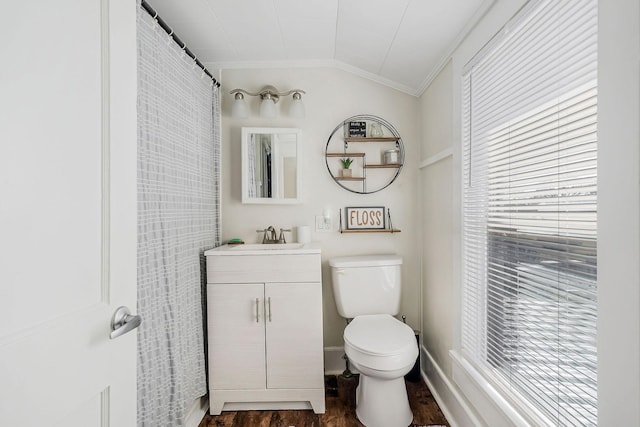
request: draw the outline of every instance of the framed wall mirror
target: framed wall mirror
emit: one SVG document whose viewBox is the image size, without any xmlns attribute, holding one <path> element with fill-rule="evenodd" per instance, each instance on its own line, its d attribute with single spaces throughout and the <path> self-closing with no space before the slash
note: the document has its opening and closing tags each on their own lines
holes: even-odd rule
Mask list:
<svg viewBox="0 0 640 427">
<path fill-rule="evenodd" d="M 242 181 L 242 202 L 257 204 L 300 204 L 301 178 L 301 130 L 294 128 L 269 128 L 243 127 L 241 133 Z"/>
</svg>

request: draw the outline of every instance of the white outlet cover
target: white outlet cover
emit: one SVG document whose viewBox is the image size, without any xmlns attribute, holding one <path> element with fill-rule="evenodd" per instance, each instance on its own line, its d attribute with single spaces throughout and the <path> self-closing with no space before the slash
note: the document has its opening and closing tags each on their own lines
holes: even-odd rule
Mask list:
<svg viewBox="0 0 640 427">
<path fill-rule="evenodd" d="M 332 226 L 332 220 L 331 218 L 327 218 L 324 216 L 319 215 L 315 217 L 315 231 L 318 232 L 331 232 L 333 227 Z"/>
</svg>

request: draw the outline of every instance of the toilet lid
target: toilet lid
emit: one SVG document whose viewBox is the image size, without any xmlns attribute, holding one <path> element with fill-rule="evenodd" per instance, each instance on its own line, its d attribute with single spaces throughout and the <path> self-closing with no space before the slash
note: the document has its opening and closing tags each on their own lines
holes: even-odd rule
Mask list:
<svg viewBox="0 0 640 427">
<path fill-rule="evenodd" d="M 394 355 L 404 353 L 416 346 L 415 335 L 412 329 L 407 325 L 401 322 L 389 315 L 384 314 L 382 315 L 366 315 L 358 316 L 351 321 L 344 331 L 344 340 L 352 347 L 363 353 L 373 355 Z"/>
</svg>

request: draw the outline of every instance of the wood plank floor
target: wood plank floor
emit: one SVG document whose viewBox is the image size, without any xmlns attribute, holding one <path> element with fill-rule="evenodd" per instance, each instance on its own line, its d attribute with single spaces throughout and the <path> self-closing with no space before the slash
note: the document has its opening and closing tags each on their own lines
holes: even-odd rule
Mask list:
<svg viewBox="0 0 640 427">
<path fill-rule="evenodd" d="M 362 427 L 363 425 L 357 420 L 355 412 L 355 390 L 358 383 L 358 375 L 348 379 L 341 376 L 325 376 L 326 408 L 326 414 L 315 414 L 310 410 L 295 411 L 291 410 L 269 411 L 235 411 L 224 412 L 218 416 L 206 415 L 198 427 L 319 427 L 323 426 L 332 427 Z M 408 394 L 414 417 L 412 426 L 418 427 L 434 425 L 450 426 L 424 382 L 420 380 L 419 382 L 406 382 Z"/>
</svg>

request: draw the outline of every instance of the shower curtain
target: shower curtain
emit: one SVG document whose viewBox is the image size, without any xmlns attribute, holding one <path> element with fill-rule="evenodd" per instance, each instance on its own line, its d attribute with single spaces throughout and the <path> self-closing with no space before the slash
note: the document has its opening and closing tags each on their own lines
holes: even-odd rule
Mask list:
<svg viewBox="0 0 640 427">
<path fill-rule="evenodd" d="M 218 246 L 220 238 L 220 113 L 218 88 L 168 36 L 146 12 L 139 7 L 137 20 L 138 38 L 138 313 L 142 315 L 143 321 L 138 333 L 138 427 L 176 427 L 184 425 L 187 408 L 196 398 L 206 394 L 204 331 L 204 250 Z"/>
</svg>

